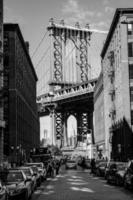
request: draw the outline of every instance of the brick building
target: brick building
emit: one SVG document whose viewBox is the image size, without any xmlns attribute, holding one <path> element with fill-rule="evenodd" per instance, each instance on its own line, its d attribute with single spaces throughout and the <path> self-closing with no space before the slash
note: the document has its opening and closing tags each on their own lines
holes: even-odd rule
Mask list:
<svg viewBox="0 0 133 200">
<path fill-rule="evenodd" d="M 19 162 L 21 158 L 28 157 L 31 149 L 39 146 L 40 141 L 39 128 L 39 119 L 37 111 L 36 98 L 36 89 L 37 77 L 32 63 L 28 51 L 27 44 L 24 40 L 18 24 L 4 24 L 4 71 L 4 75 L 5 101 L 4 114 L 6 125 L 4 135 L 4 154 L 9 157 L 10 161 Z"/>
<path fill-rule="evenodd" d="M 4 133 L 3 135 L 5 125 L 3 112 L 4 108 L 4 104 L 3 91 L 3 70 L 4 72 L 3 65 L 3 0 L 1 0 L 0 3 L 0 164 L 2 164 L 3 160 L 3 139 Z"/>
<path fill-rule="evenodd" d="M 106 156 L 114 159 L 121 160 L 127 160 L 128 157 L 133 157 L 133 135 L 132 131 L 133 125 L 133 8 L 129 8 L 125 9 L 117 8 L 111 26 L 104 45 L 101 53 L 102 63 L 103 82 L 104 94 L 104 112 L 105 136 L 106 134 L 105 142 Z"/>
</svg>

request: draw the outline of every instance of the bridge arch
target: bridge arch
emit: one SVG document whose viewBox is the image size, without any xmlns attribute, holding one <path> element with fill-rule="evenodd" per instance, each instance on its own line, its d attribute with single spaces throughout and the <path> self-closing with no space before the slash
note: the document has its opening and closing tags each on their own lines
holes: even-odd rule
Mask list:
<svg viewBox="0 0 133 200">
<path fill-rule="evenodd" d="M 67 141 L 69 146 L 75 146 L 76 144 L 76 142 L 77 138 L 76 140 L 77 136 L 77 120 L 75 116 L 71 114 L 67 119 L 67 137 L 68 141 Z"/>
</svg>

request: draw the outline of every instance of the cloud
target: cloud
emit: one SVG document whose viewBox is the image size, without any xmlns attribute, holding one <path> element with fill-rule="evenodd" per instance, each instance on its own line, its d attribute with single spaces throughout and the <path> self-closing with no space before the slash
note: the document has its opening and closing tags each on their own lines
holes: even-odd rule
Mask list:
<svg viewBox="0 0 133 200">
<path fill-rule="evenodd" d="M 101 29 L 103 31 L 107 32 L 107 31 L 109 28 L 110 23 L 107 21 L 97 21 L 99 22 L 92 23 L 91 26 L 92 30 L 94 28 Z"/>
<path fill-rule="evenodd" d="M 98 17 L 102 17 L 103 15 L 103 13 L 99 12 L 97 12 L 96 16 Z"/>
<path fill-rule="evenodd" d="M 103 4 L 104 6 L 109 5 L 109 0 L 103 0 Z"/>
<path fill-rule="evenodd" d="M 106 14 L 107 13 L 111 13 L 112 14 L 113 13 L 115 9 L 112 7 L 106 6 L 105 9 Z"/>
<path fill-rule="evenodd" d="M 87 22 L 89 21 L 87 19 L 94 16 L 95 14 L 95 12 L 91 11 L 89 11 L 89 10 L 85 8 L 80 5 L 79 4 L 77 0 L 68 0 L 63 6 L 62 11 L 63 15 L 66 15 L 67 21 L 67 22 L 71 23 L 79 21 L 80 23 Z"/>
<path fill-rule="evenodd" d="M 75 25 L 74 24 L 78 21 L 81 25 L 82 23 L 81 29 L 82 27 L 82 26 L 88 23 L 90 23 L 90 28 L 95 29 L 100 29 L 101 31 L 105 31 L 109 28 L 108 23 L 104 20 L 99 22 L 100 17 L 102 20 L 103 14 L 103 13 L 99 11 L 98 12 L 94 10 L 94 11 L 90 10 L 86 7 L 84 7 L 82 3 L 82 5 L 80 5 L 78 0 L 67 0 L 65 4 L 63 4 L 62 11 L 62 13 L 65 18 L 66 25 L 67 24 Z M 108 9 L 109 11 L 109 7 L 105 9 Z M 95 21 L 99 21 L 97 22 L 93 22 Z M 94 19 L 95 17 L 95 20 Z"/>
<path fill-rule="evenodd" d="M 77 1 L 73 0 L 69 0 L 64 6 L 62 12 L 65 13 L 69 13 L 67 14 L 72 13 L 77 13 L 79 10 L 79 6 Z"/>
</svg>

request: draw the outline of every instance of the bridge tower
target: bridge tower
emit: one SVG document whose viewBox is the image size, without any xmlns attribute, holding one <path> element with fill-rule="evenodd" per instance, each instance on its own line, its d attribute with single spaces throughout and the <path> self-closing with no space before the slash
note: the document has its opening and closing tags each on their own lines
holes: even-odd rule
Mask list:
<svg viewBox="0 0 133 200">
<path fill-rule="evenodd" d="M 80 28 L 80 24 L 76 22 L 75 27 L 65 25 L 64 20 L 61 20 L 60 24 L 55 24 L 55 23 L 52 17 L 47 28 L 49 32 L 51 46 L 50 65 L 50 76 L 49 87 L 51 100 L 53 98 L 56 90 L 60 89 L 69 88 L 74 85 L 88 82 L 91 78 L 91 68 L 88 61 L 91 32 L 89 29 L 88 23 L 85 28 Z M 77 129 L 78 136 L 85 135 L 87 134 L 89 129 L 92 128 L 92 115 L 90 118 L 90 113 L 84 109 L 84 110 L 70 110 L 56 109 L 56 104 L 49 103 L 49 110 L 51 114 L 52 124 L 52 130 L 54 135 L 52 135 L 53 143 L 54 145 L 56 139 L 60 139 L 63 146 L 67 146 L 67 120 L 71 113 L 76 117 L 77 121 L 78 131 Z M 73 59 L 74 64 L 70 67 L 67 61 L 68 55 L 70 55 L 69 59 Z M 73 48 L 69 50 L 69 43 L 73 44 Z M 69 71 L 66 69 L 69 68 Z M 79 138 L 81 137 L 77 137 L 77 139 Z"/>
<path fill-rule="evenodd" d="M 52 86 L 57 86 L 57 85 L 61 87 L 67 85 L 67 82 L 65 82 L 65 77 L 66 69 L 65 71 L 66 65 L 65 60 L 65 54 L 69 41 L 72 41 L 74 45 L 75 49 L 75 53 L 76 75 L 76 81 L 79 82 L 87 82 L 90 77 L 91 70 L 89 65 L 88 62 L 88 51 L 91 32 L 89 29 L 89 25 L 87 23 L 86 28 L 82 28 L 81 30 L 79 23 L 77 22 L 74 27 L 68 26 L 67 27 L 62 19 L 60 24 L 55 24 L 53 18 L 51 18 L 50 21 L 48 28 L 47 28 L 50 34 L 51 40 L 51 67 L 50 65 L 51 71 L 51 79 L 49 84 Z M 73 51 L 69 52 L 72 53 L 72 52 Z"/>
</svg>

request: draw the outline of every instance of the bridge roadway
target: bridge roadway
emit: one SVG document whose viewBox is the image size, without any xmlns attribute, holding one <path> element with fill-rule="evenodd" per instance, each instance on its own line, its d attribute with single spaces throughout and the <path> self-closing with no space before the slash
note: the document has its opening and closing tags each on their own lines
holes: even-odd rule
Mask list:
<svg viewBox="0 0 133 200">
<path fill-rule="evenodd" d="M 34 193 L 31 200 L 132 200 L 133 198 L 133 193 L 121 187 L 119 187 L 107 184 L 105 180 L 102 178 L 96 177 L 90 174 L 88 170 L 83 171 L 80 167 L 76 170 L 68 170 L 66 171 L 63 166 L 59 175 L 54 178 L 50 178 L 45 181 Z"/>
<path fill-rule="evenodd" d="M 66 111 L 71 112 L 71 111 L 76 112 L 92 112 L 93 110 L 93 94 L 95 85 L 97 81 L 97 79 L 96 79 L 91 80 L 91 81 L 78 84 L 68 87 L 54 91 L 54 95 L 53 97 L 48 93 L 45 94 L 38 97 L 37 96 L 38 109 L 39 115 L 42 116 L 49 115 L 49 111 L 50 110 L 46 109 L 53 105 L 53 108 L 55 105 L 57 113 L 58 112 Z"/>
</svg>

